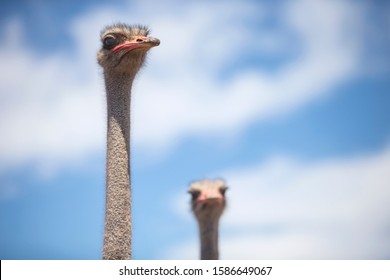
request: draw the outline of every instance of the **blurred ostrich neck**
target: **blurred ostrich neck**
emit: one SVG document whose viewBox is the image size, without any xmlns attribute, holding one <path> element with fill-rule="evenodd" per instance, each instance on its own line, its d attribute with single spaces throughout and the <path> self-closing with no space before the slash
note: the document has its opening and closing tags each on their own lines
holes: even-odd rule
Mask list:
<svg viewBox="0 0 390 280">
<path fill-rule="evenodd" d="M 130 166 L 130 108 L 131 90 L 132 84 L 135 74 L 104 72 L 107 97 L 107 116 L 108 120 L 107 135 L 107 154 L 106 177 L 106 201 L 105 232 L 103 250 L 103 259 L 131 259 L 132 255 L 131 240 L 132 233 L 131 216 Z"/>
<path fill-rule="evenodd" d="M 199 221 L 199 225 L 201 242 L 201 259 L 204 260 L 215 260 L 219 259 L 218 246 L 218 231 L 219 221 L 220 220 L 216 219 L 215 220 L 205 221 Z"/>
</svg>

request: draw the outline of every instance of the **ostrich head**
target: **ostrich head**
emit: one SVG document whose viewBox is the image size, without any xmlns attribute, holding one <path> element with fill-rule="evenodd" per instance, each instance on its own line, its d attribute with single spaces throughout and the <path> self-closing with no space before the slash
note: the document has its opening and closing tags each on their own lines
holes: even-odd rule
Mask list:
<svg viewBox="0 0 390 280">
<path fill-rule="evenodd" d="M 160 44 L 159 40 L 152 37 L 148 37 L 150 31 L 147 27 L 139 25 L 128 25 L 119 23 L 105 28 L 101 33 L 102 48 L 98 52 L 97 59 L 98 57 L 98 62 L 104 69 L 106 71 L 118 73 L 124 73 L 131 72 L 136 74 L 143 64 L 147 51 L 151 48 Z"/>
<path fill-rule="evenodd" d="M 223 212 L 226 203 L 225 200 L 225 194 L 227 187 L 223 180 L 218 179 L 216 180 L 203 180 L 195 182 L 191 184 L 188 192 L 191 194 L 192 198 L 191 205 L 192 205 L 192 209 L 199 223 L 206 223 L 214 221 L 218 221 Z"/>
</svg>

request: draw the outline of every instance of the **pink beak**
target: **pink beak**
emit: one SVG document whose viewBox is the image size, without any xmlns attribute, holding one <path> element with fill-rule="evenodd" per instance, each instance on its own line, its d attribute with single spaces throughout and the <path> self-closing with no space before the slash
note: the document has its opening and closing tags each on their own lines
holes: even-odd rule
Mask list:
<svg viewBox="0 0 390 280">
<path fill-rule="evenodd" d="M 132 50 L 139 48 L 149 48 L 160 45 L 160 40 L 152 37 L 143 37 L 139 36 L 136 40 L 136 42 L 126 42 L 113 48 L 111 52 L 116 53 L 123 49 L 126 49 L 125 54 L 131 51 Z"/>
<path fill-rule="evenodd" d="M 197 201 L 202 202 L 204 202 L 210 200 L 215 200 L 221 202 L 225 199 L 224 198 L 222 194 L 217 190 L 207 190 L 209 191 L 204 191 L 197 199 Z"/>
</svg>

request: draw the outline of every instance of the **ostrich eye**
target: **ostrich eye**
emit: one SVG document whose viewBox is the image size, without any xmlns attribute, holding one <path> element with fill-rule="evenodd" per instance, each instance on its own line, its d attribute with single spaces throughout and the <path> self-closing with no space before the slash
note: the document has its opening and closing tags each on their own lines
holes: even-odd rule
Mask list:
<svg viewBox="0 0 390 280">
<path fill-rule="evenodd" d="M 103 42 L 103 46 L 105 49 L 109 49 L 113 48 L 116 44 L 116 39 L 114 37 L 110 36 L 109 36 L 105 38 Z"/>
<path fill-rule="evenodd" d="M 219 190 L 222 195 L 225 195 L 226 191 L 228 188 L 224 186 L 225 187 L 221 187 Z"/>
<path fill-rule="evenodd" d="M 193 200 L 194 200 L 198 198 L 200 194 L 200 191 L 194 190 L 189 191 L 190 195 L 191 193 L 192 199 Z"/>
</svg>

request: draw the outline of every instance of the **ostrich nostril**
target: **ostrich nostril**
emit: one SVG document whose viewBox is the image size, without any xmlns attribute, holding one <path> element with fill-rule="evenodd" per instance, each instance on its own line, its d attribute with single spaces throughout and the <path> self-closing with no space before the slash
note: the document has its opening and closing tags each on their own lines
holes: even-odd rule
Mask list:
<svg viewBox="0 0 390 280">
<path fill-rule="evenodd" d="M 139 38 L 139 39 L 136 40 L 136 42 L 143 42 L 144 40 Z"/>
</svg>

